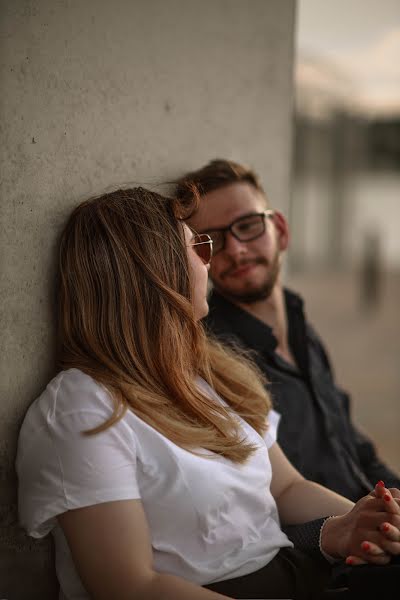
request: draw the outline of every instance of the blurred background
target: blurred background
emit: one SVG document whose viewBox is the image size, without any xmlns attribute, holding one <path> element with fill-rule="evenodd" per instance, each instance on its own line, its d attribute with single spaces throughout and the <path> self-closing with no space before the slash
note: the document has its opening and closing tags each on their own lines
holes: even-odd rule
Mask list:
<svg viewBox="0 0 400 600">
<path fill-rule="evenodd" d="M 292 238 L 287 282 L 307 298 L 308 312 L 314 325 L 327 343 L 339 383 L 352 393 L 354 419 L 373 436 L 381 453 L 392 466 L 400 470 L 400 87 L 400 2 L 396 0 L 336 0 L 328 3 L 317 0 L 298 0 L 295 69 L 295 112 L 292 189 L 290 211 Z"/>
</svg>

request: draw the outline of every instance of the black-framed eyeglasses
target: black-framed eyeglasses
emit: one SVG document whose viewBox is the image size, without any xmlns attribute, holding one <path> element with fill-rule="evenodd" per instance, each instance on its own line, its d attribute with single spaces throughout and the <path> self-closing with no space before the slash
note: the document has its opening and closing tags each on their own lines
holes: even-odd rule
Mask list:
<svg viewBox="0 0 400 600">
<path fill-rule="evenodd" d="M 200 234 L 195 234 L 192 240 L 189 244 L 200 258 L 203 262 L 206 265 L 210 264 L 213 253 L 213 241 L 209 235 L 205 233 Z"/>
<path fill-rule="evenodd" d="M 213 254 L 214 256 L 219 252 L 224 249 L 226 241 L 226 233 L 229 231 L 231 235 L 241 242 L 245 242 L 254 240 L 263 235 L 266 230 L 266 218 L 271 218 L 274 214 L 274 210 L 269 209 L 260 213 L 256 213 L 245 215 L 235 220 L 227 227 L 210 230 L 206 232 L 210 237 L 213 243 Z"/>
</svg>

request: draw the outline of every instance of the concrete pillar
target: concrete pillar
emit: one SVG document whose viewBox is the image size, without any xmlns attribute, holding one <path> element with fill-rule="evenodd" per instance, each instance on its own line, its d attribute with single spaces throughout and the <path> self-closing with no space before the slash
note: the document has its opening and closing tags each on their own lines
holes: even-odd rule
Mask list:
<svg viewBox="0 0 400 600">
<path fill-rule="evenodd" d="M 0 492 L 0 599 L 26 600 L 54 598 L 56 591 L 49 540 L 32 541 L 17 527 L 16 478 L 13 467 L 19 425 L 29 404 L 41 391 L 54 371 L 54 337 L 53 290 L 58 234 L 72 207 L 81 199 L 120 184 L 137 183 L 146 186 L 168 180 L 215 157 L 225 157 L 251 164 L 261 175 L 272 202 L 284 211 L 288 209 L 291 131 L 294 0 L 122 0 L 2 0 L 0 32 L 1 46 L 0 56 L 2 137 L 1 150 L 1 303 Z"/>
</svg>

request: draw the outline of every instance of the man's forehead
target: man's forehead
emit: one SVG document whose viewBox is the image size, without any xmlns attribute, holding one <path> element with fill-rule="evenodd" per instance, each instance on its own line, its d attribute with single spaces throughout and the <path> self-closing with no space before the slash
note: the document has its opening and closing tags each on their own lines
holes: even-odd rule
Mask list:
<svg viewBox="0 0 400 600">
<path fill-rule="evenodd" d="M 242 182 L 233 184 L 212 191 L 201 197 L 198 210 L 189 221 L 199 230 L 203 230 L 224 227 L 228 225 L 233 221 L 245 215 L 265 210 L 267 204 L 265 196 L 250 184 Z"/>
</svg>

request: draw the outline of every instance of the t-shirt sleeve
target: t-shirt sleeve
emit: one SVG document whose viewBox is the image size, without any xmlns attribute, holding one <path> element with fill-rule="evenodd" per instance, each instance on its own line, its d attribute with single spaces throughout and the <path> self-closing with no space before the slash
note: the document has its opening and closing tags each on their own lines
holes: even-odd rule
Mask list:
<svg viewBox="0 0 400 600">
<path fill-rule="evenodd" d="M 268 449 L 276 442 L 277 438 L 277 432 L 280 419 L 281 415 L 273 409 L 271 409 L 268 414 L 267 421 L 268 419 L 268 428 L 266 432 L 263 437 Z"/>
<path fill-rule="evenodd" d="M 20 521 L 32 537 L 42 537 L 51 531 L 56 523 L 56 516 L 70 510 L 110 501 L 140 498 L 136 474 L 136 446 L 134 433 L 123 419 L 100 433 L 89 435 L 82 433 L 105 422 L 113 412 L 113 406 L 107 391 L 87 377 L 82 386 L 68 382 L 57 389 L 57 401 L 53 403 L 39 403 L 27 417 L 20 434 L 17 464 L 19 483 L 19 507 Z"/>
</svg>

